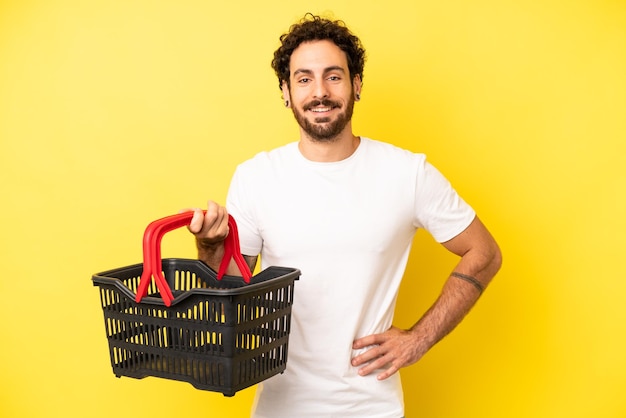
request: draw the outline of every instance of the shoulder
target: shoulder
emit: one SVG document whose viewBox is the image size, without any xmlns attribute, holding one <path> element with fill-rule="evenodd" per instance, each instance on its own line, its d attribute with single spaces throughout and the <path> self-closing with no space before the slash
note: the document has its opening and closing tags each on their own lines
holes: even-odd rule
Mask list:
<svg viewBox="0 0 626 418">
<path fill-rule="evenodd" d="M 382 162 L 389 165 L 408 165 L 416 169 L 420 167 L 424 167 L 426 163 L 426 155 L 422 153 L 417 153 L 386 142 L 376 140 L 366 137 L 361 137 L 365 158 L 375 161 Z"/>
<path fill-rule="evenodd" d="M 425 158 L 425 155 L 421 153 L 417 153 L 387 142 L 385 142 L 366 137 L 361 137 L 362 143 L 365 149 L 370 152 L 381 153 L 400 156 L 410 158 Z"/>
<path fill-rule="evenodd" d="M 242 172 L 251 171 L 255 171 L 272 168 L 286 163 L 287 162 L 292 160 L 294 155 L 297 151 L 297 142 L 293 142 L 268 151 L 263 151 L 258 153 L 251 158 L 241 163 L 237 167 L 237 171 Z"/>
</svg>

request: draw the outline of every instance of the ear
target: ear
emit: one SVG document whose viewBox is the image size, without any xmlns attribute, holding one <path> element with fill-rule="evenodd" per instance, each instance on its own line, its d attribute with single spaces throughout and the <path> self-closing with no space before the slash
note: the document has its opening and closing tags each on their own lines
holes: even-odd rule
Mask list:
<svg viewBox="0 0 626 418">
<path fill-rule="evenodd" d="M 281 91 L 282 89 L 282 94 L 285 104 L 286 107 L 291 107 L 292 103 L 291 101 L 288 83 L 284 80 L 282 83 Z"/>
<path fill-rule="evenodd" d="M 360 75 L 356 75 L 353 79 L 353 90 L 355 97 L 356 100 L 358 101 L 360 98 L 362 86 L 362 83 Z"/>
</svg>

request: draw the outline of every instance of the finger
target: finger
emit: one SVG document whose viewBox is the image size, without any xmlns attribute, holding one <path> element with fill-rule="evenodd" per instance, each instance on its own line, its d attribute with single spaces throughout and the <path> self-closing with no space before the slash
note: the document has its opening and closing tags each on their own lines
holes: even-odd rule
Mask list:
<svg viewBox="0 0 626 418">
<path fill-rule="evenodd" d="M 370 374 L 375 371 L 382 369 L 386 367 L 388 363 L 386 356 L 378 356 L 369 362 L 358 370 L 358 374 L 361 376 L 365 376 Z"/>
<path fill-rule="evenodd" d="M 216 221 L 219 215 L 219 205 L 212 201 L 208 201 L 207 204 L 207 209 L 204 216 L 204 224 L 209 227 Z"/>
<path fill-rule="evenodd" d="M 383 354 L 383 350 L 381 346 L 376 345 L 371 347 L 362 353 L 354 357 L 351 362 L 353 366 L 359 366 L 370 362 L 379 358 Z"/>
<path fill-rule="evenodd" d="M 207 209 L 204 221 L 204 228 L 207 235 L 215 237 L 224 236 L 228 234 L 228 215 L 226 208 L 210 200 L 207 205 Z"/>
<path fill-rule="evenodd" d="M 359 338 L 353 341 L 353 349 L 359 349 L 383 343 L 383 334 L 373 334 L 363 337 Z"/>
<path fill-rule="evenodd" d="M 366 376 L 376 371 L 380 371 L 376 378 L 379 380 L 384 380 L 396 373 L 404 364 L 399 358 L 396 358 L 392 351 L 387 351 L 383 349 L 378 350 L 378 356 L 357 371 L 360 376 Z"/>
<path fill-rule="evenodd" d="M 382 372 L 377 375 L 377 380 L 384 380 L 388 378 L 398 371 L 399 369 L 400 368 L 393 364 L 391 364 Z"/>
<path fill-rule="evenodd" d="M 189 231 L 193 233 L 193 234 L 197 234 L 201 232 L 204 222 L 204 214 L 202 210 L 198 208 L 192 208 L 193 215 L 188 226 Z"/>
<path fill-rule="evenodd" d="M 187 226 L 188 229 L 191 233 L 196 234 L 201 230 L 204 221 L 203 218 L 204 218 L 202 210 L 198 208 L 184 208 L 178 211 L 179 215 L 180 214 L 188 212 L 193 212 L 193 215 Z"/>
<path fill-rule="evenodd" d="M 213 201 L 208 201 L 207 206 L 205 217 L 205 224 L 208 228 L 212 228 L 216 225 L 221 226 L 224 217 L 227 216 L 226 209 Z"/>
</svg>

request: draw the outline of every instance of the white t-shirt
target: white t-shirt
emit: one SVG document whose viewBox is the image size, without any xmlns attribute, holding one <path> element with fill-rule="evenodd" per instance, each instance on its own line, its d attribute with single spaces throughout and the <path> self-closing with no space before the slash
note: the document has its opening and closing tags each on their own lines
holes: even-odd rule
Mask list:
<svg viewBox="0 0 626 418">
<path fill-rule="evenodd" d="M 261 269 L 273 265 L 299 268 L 302 274 L 295 285 L 292 322 L 286 371 L 261 383 L 257 391 L 253 415 L 258 418 L 355 417 L 399 418 L 404 414 L 402 389 L 398 372 L 384 381 L 377 381 L 375 372 L 365 377 L 359 376 L 349 360 L 357 354 L 352 348 L 353 339 L 387 330 L 391 326 L 398 289 L 405 269 L 413 237 L 418 228 L 426 228 L 438 242 L 445 242 L 462 232 L 474 219 L 475 213 L 457 194 L 446 179 L 421 155 L 381 142 L 362 137 L 359 147 L 349 158 L 338 162 L 326 163 L 312 162 L 302 156 L 295 142 L 268 152 L 264 152 L 238 166 L 232 180 L 227 200 L 227 208 L 238 224 L 242 254 L 261 255 Z"/>
</svg>

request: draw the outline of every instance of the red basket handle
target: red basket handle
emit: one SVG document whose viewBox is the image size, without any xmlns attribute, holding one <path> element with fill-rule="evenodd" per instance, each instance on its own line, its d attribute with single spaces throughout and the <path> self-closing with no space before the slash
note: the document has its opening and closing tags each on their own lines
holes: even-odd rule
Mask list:
<svg viewBox="0 0 626 418">
<path fill-rule="evenodd" d="M 145 230 L 143 240 L 143 270 L 136 296 L 136 302 L 139 303 L 147 294 L 149 285 L 153 277 L 166 306 L 170 306 L 174 297 L 168 284 L 162 273 L 161 244 L 162 238 L 165 233 L 189 224 L 193 216 L 194 212 L 184 212 L 179 214 L 173 215 L 151 222 Z M 233 217 L 229 215 L 228 223 L 229 227 L 229 233 L 224 242 L 224 253 L 216 279 L 221 280 L 226 271 L 231 259 L 234 259 L 243 276 L 244 282 L 249 283 L 252 275 L 248 265 L 242 255 L 240 250 L 237 225 Z"/>
</svg>

